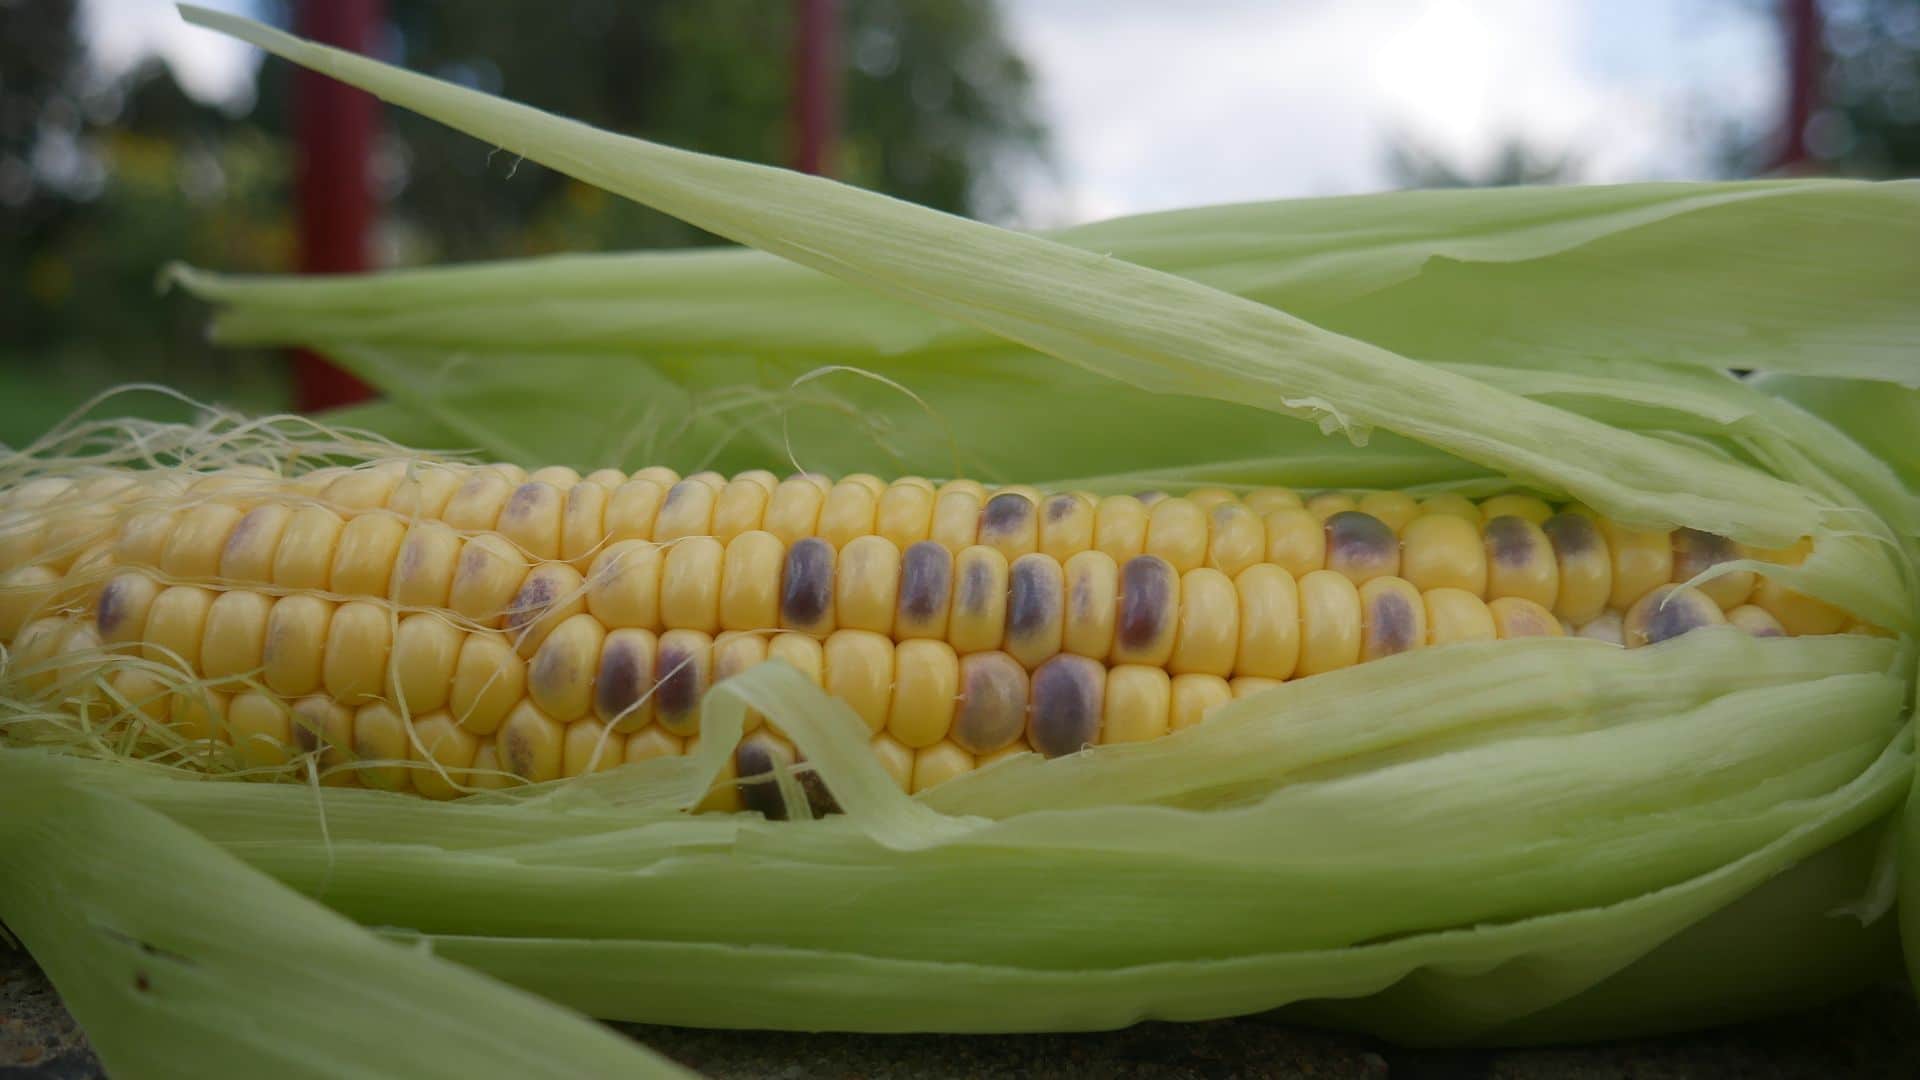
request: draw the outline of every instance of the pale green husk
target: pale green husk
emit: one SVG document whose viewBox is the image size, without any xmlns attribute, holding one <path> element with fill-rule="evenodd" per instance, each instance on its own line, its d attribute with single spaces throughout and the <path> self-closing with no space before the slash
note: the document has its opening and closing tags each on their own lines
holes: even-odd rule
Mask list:
<svg viewBox="0 0 1920 1080">
<path fill-rule="evenodd" d="M 760 466 L 957 474 L 1101 488 L 1206 482 L 1347 486 L 1482 485 L 1507 476 L 1636 522 L 1693 526 L 1768 545 L 1811 534 L 1819 551 L 1791 581 L 1899 634 L 1758 641 L 1714 631 L 1631 652 L 1573 639 L 1421 651 L 1283 686 L 1165 740 L 1050 760 L 1015 758 L 909 800 L 882 775 L 852 714 L 777 663 L 736 677 L 710 696 L 702 753 L 540 790 L 441 805 L 365 791 L 201 781 L 152 765 L 0 749 L 0 773 L 27 775 L 75 820 L 58 842 L 3 831 L 5 857 L 59 880 L 100 882 L 97 858 L 124 845 L 84 803 L 124 806 L 156 837 L 143 860 L 223 868 L 233 895 L 307 944 L 342 930 L 269 877 L 368 926 L 593 1015 L 671 1023 L 897 1031 L 1091 1028 L 1291 1007 L 1300 1017 L 1418 1042 L 1523 1042 L 1665 1030 L 1787 1008 L 1855 988 L 1897 967 L 1892 907 L 1920 919 L 1920 832 L 1912 730 L 1920 496 L 1870 402 L 1913 402 L 1920 187 L 1823 182 L 1410 195 L 1190 211 L 1093 226 L 1051 240 L 982 227 L 822 181 L 626 140 L 195 8 L 189 15 L 496 143 L 801 265 L 738 252 L 561 259 L 336 282 L 258 282 L 179 271 L 174 277 L 217 303 L 226 340 L 319 344 L 391 395 L 356 419 L 406 443 L 470 446 L 528 462 Z M 779 720 L 848 813 L 808 824 L 680 813 L 719 769 L 748 704 Z M 77 993 L 114 942 L 54 921 L 12 922 L 31 900 L 0 886 L 0 907 L 90 1025 L 136 1053 L 185 1038 L 140 1022 L 140 1000 Z M 174 1000 L 237 1064 L 256 1051 L 213 1018 L 272 1009 L 205 988 Z M 1775 395 L 1726 375 L 1727 367 L 1874 381 L 1869 395 Z M 379 951 L 362 933 L 354 950 L 301 953 L 309 979 L 344 981 Z M 61 466 L 44 455 L 0 461 L 0 487 Z M 190 936 L 154 942 L 196 962 L 240 961 Z M 326 1046 L 299 1042 L 282 1055 L 347 1068 Z M 499 1015 L 471 1015 L 463 1038 L 512 1026 Z M 313 1007 L 350 1024 L 358 1004 L 335 998 Z M 462 1030 L 420 1025 L 421 1047 Z"/>
</svg>

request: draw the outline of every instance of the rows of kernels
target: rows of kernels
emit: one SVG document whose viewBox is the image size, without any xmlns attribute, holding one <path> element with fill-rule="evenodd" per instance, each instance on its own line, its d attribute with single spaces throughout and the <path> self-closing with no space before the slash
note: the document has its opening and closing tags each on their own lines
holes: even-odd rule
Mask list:
<svg viewBox="0 0 1920 1080">
<path fill-rule="evenodd" d="M 546 759 L 506 748 L 508 719 L 525 751 L 529 707 L 563 730 L 562 775 L 628 758 L 633 739 L 655 754 L 695 728 L 700 693 L 765 656 L 812 649 L 812 674 L 892 745 L 914 753 L 912 778 L 1031 745 L 1051 753 L 1183 727 L 1231 694 L 1432 643 L 1579 631 L 1635 645 L 1729 619 L 1760 634 L 1846 618 L 1745 572 L 1641 600 L 1625 619 L 1606 608 L 1625 580 L 1679 582 L 1743 552 L 1715 536 L 1598 527 L 1579 507 L 1560 514 L 1531 497 L 1484 503 L 1481 529 L 1443 500 L 1319 498 L 1306 510 L 1290 492 L 1263 493 L 1264 521 L 1219 490 L 1184 499 L 1058 496 L 850 477 L 833 486 L 805 477 L 789 490 L 820 494 L 812 525 L 834 524 L 835 537 L 802 537 L 791 546 L 760 529 L 780 487 L 769 477 L 608 480 L 549 473 L 510 486 L 497 533 L 463 537 L 452 526 L 381 511 L 375 493 L 453 508 L 477 477 L 431 484 L 354 472 L 327 483 L 328 500 L 355 513 L 271 504 L 248 511 L 206 500 L 167 518 L 172 534 L 146 544 L 162 572 L 192 578 L 225 572 L 430 608 L 444 603 L 512 635 L 471 634 L 432 614 L 293 594 L 276 601 L 121 574 L 100 593 L 99 637 L 142 641 L 148 655 L 179 657 L 229 690 L 255 670 L 277 695 L 324 693 L 365 709 L 393 702 L 484 741 L 497 764 Z M 586 540 L 635 484 L 654 492 L 653 518 L 670 542 Z M 974 542 L 961 548 L 875 534 L 889 505 L 897 537 L 933 536 L 940 500 L 976 506 Z M 258 701 L 245 700 L 242 721 L 279 731 Z M 616 494 L 581 498 L 580 524 L 568 525 L 575 492 L 594 485 Z M 714 515 L 729 490 L 737 507 L 721 540 Z M 1127 555 L 1123 565 L 1097 545 L 1108 508 L 1106 539 Z M 778 624 L 806 632 L 774 637 L 720 631 L 765 631 Z M 957 513 L 946 538 L 966 536 Z"/>
<path fill-rule="evenodd" d="M 1181 573 L 1205 564 L 1232 575 L 1264 557 L 1299 575 L 1321 568 L 1342 570 L 1359 583 L 1397 570 L 1421 588 L 1456 587 L 1477 591 L 1475 565 L 1443 519 L 1486 524 L 1485 544 L 1513 564 L 1491 566 L 1489 596 L 1519 595 L 1550 607 L 1572 624 L 1591 617 L 1599 578 L 1613 577 L 1612 602 L 1618 607 L 1678 573 L 1721 561 L 1737 548 L 1706 534 L 1620 531 L 1622 543 L 1597 545 L 1583 563 L 1569 556 L 1560 534 L 1542 544 L 1541 524 L 1576 520 L 1530 495 L 1498 496 L 1479 505 L 1445 494 L 1417 503 L 1403 492 L 1319 493 L 1304 510 L 1293 492 L 1263 488 L 1238 499 L 1223 489 L 1202 489 L 1191 498 L 1111 496 L 1098 501 L 1072 493 L 1042 498 L 1028 488 L 992 490 L 962 480 L 939 488 L 913 477 L 888 485 L 863 474 L 832 484 L 808 474 L 778 482 L 762 471 L 726 480 L 708 473 L 678 481 L 669 470 L 642 470 L 613 488 L 610 469 L 582 482 L 570 469 L 544 470 L 515 484 L 512 470 L 424 468 L 406 480 L 403 466 L 392 464 L 339 474 L 320 495 L 353 515 L 344 525 L 322 506 L 301 523 L 310 550 L 341 556 L 327 571 L 376 574 L 394 538 L 395 518 L 359 512 L 379 508 L 383 491 L 395 510 L 429 512 L 441 504 L 453 529 L 497 532 L 532 558 L 585 562 L 610 543 L 710 535 L 725 543 L 759 526 L 788 543 L 816 534 L 836 547 L 879 531 L 897 547 L 916 542 L 923 532 L 951 550 L 987 545 L 1012 558 L 1036 550 L 1067 559 L 1080 550 L 1102 550 L 1120 562 L 1139 554 L 1157 554 Z M 187 539 L 201 531 L 229 529 L 234 508 L 207 501 L 193 506 L 186 529 L 168 519 L 166 565 L 190 568 L 193 554 L 216 549 Z M 326 588 L 333 576 L 296 551 L 282 552 L 275 584 L 293 588 Z M 1723 576 L 1709 592 L 1725 609 L 1738 605 L 1754 577 L 1743 573 Z M 1565 599 L 1550 593 L 1559 571 L 1576 587 Z M 1599 547 L 1615 548 L 1604 571 L 1598 565 Z M 235 570 L 244 570 L 246 545 L 236 545 Z M 1549 549 L 1559 558 L 1552 572 L 1538 553 Z"/>
<path fill-rule="evenodd" d="M 1104 554 L 1083 551 L 1064 572 L 1046 555 L 1022 555 L 1013 574 L 998 549 L 978 545 L 962 552 L 960 575 L 896 570 L 897 547 L 877 535 L 856 538 L 839 554 L 819 539 L 797 545 L 782 581 L 785 626 L 824 635 L 841 625 L 878 635 L 948 637 L 965 653 L 1007 649 L 1029 670 L 1064 649 L 1183 673 L 1278 678 L 1322 672 L 1425 642 L 1429 632 L 1404 599 L 1423 583 L 1389 576 L 1382 523 L 1359 512 L 1337 511 L 1326 524 L 1339 570 L 1315 571 L 1298 584 L 1277 565 L 1260 564 L 1235 583 L 1218 570 L 1196 568 L 1180 579 L 1154 555 L 1131 559 L 1121 582 Z M 722 626 L 721 597 L 743 618 L 726 629 L 769 629 L 779 544 L 769 533 L 736 536 L 737 560 L 713 537 L 688 537 L 665 547 L 635 541 L 601 555 L 582 616 L 578 574 L 562 564 L 544 564 L 522 578 L 507 611 L 522 654 L 536 660 L 530 691 L 541 706 L 564 722 L 588 713 L 592 670 L 578 655 L 596 653 L 599 638 L 624 618 L 704 635 L 679 642 L 707 642 Z M 321 686 L 348 702 L 396 692 L 395 677 L 382 675 L 390 651 L 414 680 L 407 697 L 417 711 L 432 711 L 445 701 L 431 686 L 453 684 L 464 723 L 486 730 L 503 710 L 486 687 L 515 684 L 514 672 L 498 673 L 476 659 L 500 648 L 474 644 L 456 664 L 457 633 L 437 618 L 408 618 L 397 641 L 384 608 L 364 601 L 344 606 L 344 618 L 329 621 L 333 606 L 295 596 L 269 616 L 261 600 L 241 594 L 218 605 L 207 590 L 174 586 L 144 639 L 153 654 L 165 649 L 196 663 L 196 634 L 217 645 L 204 665 L 214 678 L 235 678 L 254 667 L 270 622 L 286 623 L 266 664 L 266 678 L 284 693 L 309 692 L 322 656 L 340 657 L 321 670 Z M 1525 585 L 1580 557 L 1594 563 L 1598 544 L 1553 543 L 1525 519 L 1506 515 L 1490 533 L 1485 549 Z M 1519 595 L 1510 603 L 1467 606 L 1469 627 L 1448 618 L 1454 604 L 1432 619 L 1434 641 L 1484 636 L 1487 618 L 1501 636 L 1561 632 L 1537 599 Z M 940 602 L 899 582 L 955 578 L 958 617 L 935 619 Z M 477 537 L 472 547 L 499 566 L 494 595 L 504 592 L 523 563 Z M 885 722 L 882 691 L 869 688 L 863 713 L 876 728 Z M 1402 583 L 1366 594 L 1341 586 L 1341 578 Z M 1453 518 L 1438 515 L 1409 535 L 1449 532 Z M 921 567 L 943 562 L 946 553 L 930 544 L 916 552 Z M 124 607 L 118 582 L 102 599 L 106 615 Z M 1564 515 L 1563 528 L 1578 536 L 1587 519 Z M 705 686 L 699 663 L 688 663 L 686 680 Z M 550 649 L 543 643 L 554 626 L 570 626 Z M 1592 572 L 1586 590 L 1597 595 L 1605 574 Z M 392 522 L 386 515 L 364 514 L 353 522 Z M 846 698 L 878 679 L 847 684 Z M 115 637 L 114 620 L 102 617 L 103 636 Z M 364 590 L 377 594 L 385 584 L 369 578 Z M 610 563 L 631 557 L 641 572 Z M 336 554 L 337 570 L 359 564 Z"/>
</svg>

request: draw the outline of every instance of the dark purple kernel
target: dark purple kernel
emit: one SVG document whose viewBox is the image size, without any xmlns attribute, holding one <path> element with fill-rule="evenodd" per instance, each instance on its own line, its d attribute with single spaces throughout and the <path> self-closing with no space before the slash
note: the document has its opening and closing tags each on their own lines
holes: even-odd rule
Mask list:
<svg viewBox="0 0 1920 1080">
<path fill-rule="evenodd" d="M 1600 548 L 1602 543 L 1597 526 L 1588 518 L 1580 514 L 1560 513 L 1549 518 L 1541 526 L 1557 553 L 1563 556 L 1579 556 Z"/>
<path fill-rule="evenodd" d="M 1504 515 L 1488 521 L 1484 530 L 1485 544 L 1493 559 L 1504 567 L 1521 568 L 1529 564 L 1536 556 L 1533 533 L 1525 519 L 1512 515 Z"/>
<path fill-rule="evenodd" d="M 1646 637 L 1649 644 L 1659 643 L 1715 623 L 1704 614 L 1700 604 L 1712 602 L 1675 591 L 1651 602 L 1647 615 Z"/>
<path fill-rule="evenodd" d="M 1093 581 L 1090 576 L 1083 575 L 1075 580 L 1068 601 L 1074 618 L 1084 620 L 1092 617 L 1095 607 L 1095 598 L 1092 592 Z"/>
<path fill-rule="evenodd" d="M 771 778 L 778 763 L 766 747 L 754 740 L 741 744 L 735 754 L 736 770 L 741 782 L 738 786 L 742 803 L 745 809 L 762 813 L 768 820 L 779 821 L 789 820 L 791 816 L 778 784 Z M 817 772 L 809 767 L 795 770 L 794 776 L 805 797 L 812 816 L 816 818 L 843 812 L 839 804 Z"/>
<path fill-rule="evenodd" d="M 1341 511 L 1328 517 L 1325 523 L 1327 543 L 1327 557 L 1329 565 L 1372 565 L 1390 562 L 1397 556 L 1399 541 L 1391 527 L 1373 515 L 1359 511 Z"/>
<path fill-rule="evenodd" d="M 810 810 L 815 818 L 844 812 L 836 798 L 828 788 L 823 778 L 812 767 L 807 767 L 797 773 L 797 778 L 807 798 Z"/>
<path fill-rule="evenodd" d="M 1368 615 L 1367 631 L 1372 652 L 1377 655 L 1388 655 L 1403 652 L 1418 644 L 1415 633 L 1416 623 L 1414 612 L 1405 595 L 1394 591 L 1386 591 L 1375 597 Z"/>
<path fill-rule="evenodd" d="M 1128 560 L 1121 570 L 1117 639 L 1123 647 L 1133 649 L 1144 648 L 1159 638 L 1175 615 L 1173 597 L 1174 574 L 1170 565 L 1157 556 L 1141 555 Z"/>
<path fill-rule="evenodd" d="M 1029 682 L 1025 669 L 1008 654 L 997 652 L 971 654 L 961 661 L 961 694 L 949 737 L 958 745 L 973 754 L 993 753 L 1009 745 L 1026 729 Z"/>
<path fill-rule="evenodd" d="M 530 574 L 507 608 L 507 629 L 512 632 L 519 632 L 536 620 L 550 608 L 557 599 L 555 583 L 551 578 L 541 573 Z"/>
<path fill-rule="evenodd" d="M 1071 494 L 1055 495 L 1048 499 L 1046 503 L 1046 520 L 1050 523 L 1056 523 L 1065 519 L 1073 513 L 1079 498 Z"/>
<path fill-rule="evenodd" d="M 128 609 L 130 599 L 127 594 L 133 587 L 130 581 L 124 578 L 115 578 L 104 587 L 99 598 L 96 619 L 98 631 L 103 638 L 112 637 L 129 614 Z"/>
<path fill-rule="evenodd" d="M 312 721 L 296 710 L 291 718 L 291 725 L 294 742 L 302 753 L 313 753 L 320 748 L 319 732 Z"/>
<path fill-rule="evenodd" d="M 1031 520 L 1034 505 L 1026 496 L 1012 491 L 993 495 L 987 502 L 982 512 L 980 531 L 982 535 L 1002 535 L 1020 530 Z"/>
<path fill-rule="evenodd" d="M 1009 637 L 1020 637 L 1038 632 L 1060 618 L 1060 600 L 1063 587 L 1059 565 L 1050 556 L 1030 554 L 1016 559 L 1011 568 L 1006 627 Z"/>
<path fill-rule="evenodd" d="M 828 542 L 815 536 L 796 541 L 788 551 L 783 581 L 781 607 L 788 622 L 802 626 L 814 624 L 822 618 L 831 601 L 834 573 L 835 551 Z"/>
<path fill-rule="evenodd" d="M 634 706 L 650 686 L 652 679 L 651 656 L 630 639 L 617 636 L 603 647 L 595 683 L 596 706 L 600 715 L 611 721 Z"/>
<path fill-rule="evenodd" d="M 490 562 L 490 553 L 478 544 L 468 544 L 461 555 L 456 570 L 456 580 L 464 583 L 486 572 Z"/>
<path fill-rule="evenodd" d="M 402 546 L 399 568 L 396 575 L 400 578 L 410 578 L 419 574 L 425 555 L 424 551 L 425 541 L 422 535 L 409 536 Z"/>
<path fill-rule="evenodd" d="M 576 662 L 579 658 L 575 650 L 567 648 L 543 649 L 537 651 L 528 670 L 528 685 L 539 688 L 543 692 L 550 692 L 572 681 L 577 675 Z"/>
<path fill-rule="evenodd" d="M 954 606 L 957 613 L 975 614 L 985 611 L 991 603 L 994 592 L 994 578 L 991 565 L 984 559 L 976 558 L 968 561 L 961 576 L 960 584 L 955 597 Z"/>
<path fill-rule="evenodd" d="M 1063 654 L 1047 661 L 1034 672 L 1031 685 L 1032 708 L 1028 735 L 1034 748 L 1047 757 L 1056 757 L 1076 752 L 1097 741 L 1103 707 L 1105 667 L 1089 658 Z"/>
<path fill-rule="evenodd" d="M 695 711 L 705 690 L 705 674 L 697 658 L 682 647 L 663 642 L 659 651 L 659 679 L 655 693 L 656 710 L 663 718 L 676 719 L 686 717 Z"/>
<path fill-rule="evenodd" d="M 1683 527 L 1676 530 L 1673 536 L 1673 545 L 1676 555 L 1676 579 L 1684 580 L 1716 565 L 1738 559 L 1742 555 L 1732 541 L 1719 535 Z"/>
<path fill-rule="evenodd" d="M 532 513 L 542 500 L 542 492 L 549 486 L 536 481 L 522 484 L 514 492 L 506 504 L 501 515 L 502 520 L 526 516 Z"/>
<path fill-rule="evenodd" d="M 250 541 L 250 537 L 260 528 L 260 522 L 263 515 L 273 512 L 273 508 L 262 506 L 249 512 L 239 521 L 223 546 L 223 557 L 239 550 Z"/>
<path fill-rule="evenodd" d="M 943 545 L 932 541 L 921 541 L 908 547 L 903 554 L 897 609 L 914 620 L 926 620 L 939 611 L 951 593 L 952 555 Z"/>
<path fill-rule="evenodd" d="M 506 771 L 523 779 L 530 779 L 534 765 L 534 749 L 528 735 L 520 728 L 509 726 L 503 730 L 501 741 L 502 763 Z M 363 752 L 360 756 L 374 756 Z"/>
<path fill-rule="evenodd" d="M 789 817 L 779 786 L 771 778 L 776 763 L 767 747 L 756 741 L 742 743 L 735 751 L 736 771 L 743 782 L 738 785 L 741 801 L 745 809 L 761 813 L 769 820 L 784 821 Z"/>
<path fill-rule="evenodd" d="M 670 508 L 683 498 L 690 485 L 706 487 L 701 481 L 689 480 L 681 480 L 670 487 L 662 504 L 662 510 Z"/>
</svg>

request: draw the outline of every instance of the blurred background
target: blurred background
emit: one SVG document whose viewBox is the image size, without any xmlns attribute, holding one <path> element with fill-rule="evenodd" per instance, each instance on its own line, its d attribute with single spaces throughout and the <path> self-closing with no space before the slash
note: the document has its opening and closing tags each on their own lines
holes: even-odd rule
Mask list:
<svg viewBox="0 0 1920 1080">
<path fill-rule="evenodd" d="M 1033 229 L 1192 204 L 1424 187 L 1825 174 L 1878 178 L 1920 175 L 1920 0 L 1230 0 L 1178 5 L 1132 0 L 200 0 L 448 79 L 671 145 L 819 172 L 943 210 Z M 316 358 L 213 349 L 204 342 L 204 309 L 155 288 L 156 271 L 171 259 L 226 271 L 339 271 L 537 254 L 715 243 L 714 238 L 414 117 L 181 23 L 166 0 L 0 0 L 0 444 L 22 445 L 104 386 L 146 379 L 249 410 L 310 409 L 353 400 L 360 388 Z"/>
</svg>

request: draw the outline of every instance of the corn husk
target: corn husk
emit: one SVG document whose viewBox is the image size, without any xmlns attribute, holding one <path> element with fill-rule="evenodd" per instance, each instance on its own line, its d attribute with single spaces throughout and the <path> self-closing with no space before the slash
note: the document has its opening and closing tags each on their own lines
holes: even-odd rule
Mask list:
<svg viewBox="0 0 1920 1080">
<path fill-rule="evenodd" d="M 1695 526 L 1763 546 L 1813 536 L 1817 554 L 1786 579 L 1896 634 L 1759 641 L 1712 631 L 1630 653 L 1575 639 L 1417 652 L 1284 686 L 1150 745 L 1006 761 L 909 800 L 878 771 L 853 715 L 777 663 L 737 676 L 709 698 L 701 753 L 539 790 L 439 805 L 363 791 L 190 781 L 160 766 L 0 750 L 0 767 L 41 771 L 155 814 L 234 861 L 381 933 L 596 1016 L 694 1025 L 980 1031 L 1092 1028 L 1273 1009 L 1412 1042 L 1526 1042 L 1667 1030 L 1809 1004 L 1883 976 L 1898 964 L 1892 909 L 1920 910 L 1913 745 L 1916 490 L 1867 403 L 1914 401 L 1912 274 L 1920 201 L 1915 186 L 1809 183 L 1394 196 L 1158 215 L 1042 238 L 997 231 L 821 181 L 625 140 L 204 11 L 199 20 L 794 264 L 742 252 L 566 259 L 323 283 L 234 280 L 181 270 L 175 279 L 219 303 L 226 340 L 318 344 L 382 386 L 391 400 L 354 418 L 406 443 L 476 447 L 515 460 L 870 469 L 1107 488 L 1208 482 L 1359 486 L 1527 484 L 1636 523 Z M 750 704 L 789 733 L 848 813 L 808 824 L 682 813 L 719 770 Z M 100 945 L 52 923 L 21 933 L 65 988 Z M 1729 378 L 1730 365 L 1873 390 L 1838 404 Z M 0 485 L 61 467 L 58 444 L 0 466 Z M 106 831 L 24 849 L 51 874 Z M 215 1016 L 236 1003 L 189 996 L 179 1007 Z M 125 1022 L 75 999 L 85 1024 Z M 249 903 L 305 904 L 263 886 Z M 351 966 L 311 956 L 316 977 Z"/>
</svg>

